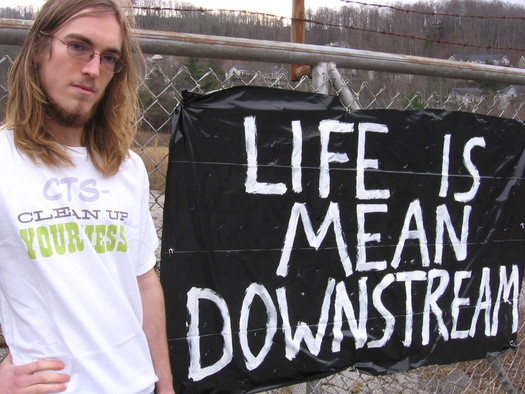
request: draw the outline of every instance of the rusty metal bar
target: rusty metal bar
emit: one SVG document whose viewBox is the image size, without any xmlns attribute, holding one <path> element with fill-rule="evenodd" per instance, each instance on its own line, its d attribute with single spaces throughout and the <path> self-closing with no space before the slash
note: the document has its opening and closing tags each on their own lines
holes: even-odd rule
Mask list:
<svg viewBox="0 0 525 394">
<path fill-rule="evenodd" d="M 291 43 L 305 43 L 305 9 L 304 0 L 292 0 L 292 13 L 291 36 Z M 293 64 L 290 67 L 290 81 L 299 81 L 301 77 L 308 74 L 309 66 Z"/>
<path fill-rule="evenodd" d="M 304 0 L 292 0 L 292 18 L 291 41 L 294 43 L 305 43 L 305 25 L 304 21 L 305 17 L 305 9 Z"/>
<path fill-rule="evenodd" d="M 525 85 L 525 70 L 523 69 L 474 64 L 430 58 L 342 48 L 238 38 L 145 30 L 137 30 L 135 33 L 145 54 L 153 54 L 200 57 L 277 63 L 314 65 L 320 62 L 335 62 L 339 68 L 359 69 L 386 72 L 439 77 L 457 79 L 494 81 L 504 83 Z M 0 44 L 20 45 L 29 28 L 30 22 L 16 20 L 0 19 Z"/>
</svg>

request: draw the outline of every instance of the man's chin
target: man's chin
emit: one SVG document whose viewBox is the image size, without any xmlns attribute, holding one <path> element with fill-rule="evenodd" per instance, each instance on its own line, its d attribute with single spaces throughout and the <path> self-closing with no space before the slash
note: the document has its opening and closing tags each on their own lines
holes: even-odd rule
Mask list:
<svg viewBox="0 0 525 394">
<path fill-rule="evenodd" d="M 92 119 L 95 112 L 95 108 L 90 111 L 78 110 L 73 110 L 62 108 L 52 104 L 49 109 L 48 114 L 50 119 L 51 119 L 58 124 L 64 127 L 82 127 Z"/>
</svg>

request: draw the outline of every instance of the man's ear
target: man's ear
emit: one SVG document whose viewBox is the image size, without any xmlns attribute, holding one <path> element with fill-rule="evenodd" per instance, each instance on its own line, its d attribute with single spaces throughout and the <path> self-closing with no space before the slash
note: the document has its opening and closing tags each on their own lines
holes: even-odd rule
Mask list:
<svg viewBox="0 0 525 394">
<path fill-rule="evenodd" d="M 35 48 L 34 57 L 34 62 L 37 67 L 41 62 L 50 60 L 52 53 L 51 43 L 52 39 L 51 36 L 40 33 L 36 38 L 34 44 Z"/>
</svg>

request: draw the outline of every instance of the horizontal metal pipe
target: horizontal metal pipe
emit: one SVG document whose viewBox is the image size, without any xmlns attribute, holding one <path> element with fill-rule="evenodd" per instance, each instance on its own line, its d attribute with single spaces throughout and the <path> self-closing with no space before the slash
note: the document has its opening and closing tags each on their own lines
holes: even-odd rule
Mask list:
<svg viewBox="0 0 525 394">
<path fill-rule="evenodd" d="M 315 65 L 320 62 L 335 62 L 339 69 L 345 68 L 459 79 L 486 81 L 525 85 L 525 69 L 512 68 L 453 61 L 438 59 L 334 47 L 250 39 L 146 30 L 137 29 L 135 33 L 145 54 L 188 56 L 277 63 Z M 0 18 L 0 44 L 20 45 L 32 22 Z"/>
</svg>

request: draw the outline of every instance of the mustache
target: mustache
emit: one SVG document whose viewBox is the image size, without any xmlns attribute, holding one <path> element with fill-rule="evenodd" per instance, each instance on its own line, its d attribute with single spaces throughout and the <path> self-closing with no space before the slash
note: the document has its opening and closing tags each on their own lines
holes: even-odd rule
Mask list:
<svg viewBox="0 0 525 394">
<path fill-rule="evenodd" d="M 72 86 L 79 87 L 81 88 L 92 92 L 95 93 L 99 90 L 98 89 L 95 85 L 95 83 L 89 80 L 83 80 L 85 81 L 73 82 L 71 84 Z"/>
</svg>

